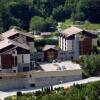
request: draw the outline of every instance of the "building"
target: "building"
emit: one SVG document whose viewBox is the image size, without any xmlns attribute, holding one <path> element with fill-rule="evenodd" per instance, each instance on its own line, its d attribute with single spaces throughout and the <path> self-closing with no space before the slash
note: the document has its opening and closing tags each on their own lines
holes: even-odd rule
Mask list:
<svg viewBox="0 0 100 100">
<path fill-rule="evenodd" d="M 68 82 L 76 80 L 82 79 L 82 70 L 80 65 L 73 63 L 70 61 L 66 61 L 62 62 L 62 61 L 50 63 L 43 63 L 42 61 L 48 61 L 50 62 L 56 59 L 66 60 L 66 56 L 67 58 L 73 55 L 72 51 L 66 52 L 68 51 L 64 51 L 58 50 L 56 46 L 54 45 L 45 45 L 43 49 L 43 52 L 36 52 L 38 53 L 33 52 L 34 50 L 34 44 L 33 35 L 30 33 L 25 33 L 14 28 L 0 35 L 0 72 L 0 90 L 18 89 L 22 88 L 37 87 L 43 87 L 61 83 Z M 35 66 L 35 67 L 31 65 L 31 56 L 37 61 L 41 61 L 41 64 L 36 62 L 37 66 Z"/>
<path fill-rule="evenodd" d="M 0 44 L 0 68 L 1 72 L 13 72 L 24 71 L 28 71 L 30 67 L 30 47 L 24 44 L 21 44 L 15 41 L 7 39 L 4 39 L 4 40 L 0 42 L 1 46 Z"/>
<path fill-rule="evenodd" d="M 71 56 L 72 54 L 71 59 L 78 59 L 80 55 L 91 54 L 92 52 L 93 47 L 96 46 L 97 46 L 97 38 L 96 34 L 93 33 L 85 30 L 83 30 L 79 28 L 73 26 L 71 27 L 67 29 L 66 29 L 60 33 L 59 38 L 59 46 L 62 51 L 65 51 L 70 52 Z"/>
<path fill-rule="evenodd" d="M 15 28 L 10 29 L 7 31 L 1 34 L 1 38 L 2 40 L 7 39 L 9 39 L 23 44 L 27 44 L 31 49 L 31 52 L 35 51 L 34 50 L 34 36 L 30 33 L 21 31 L 14 27 Z"/>
<path fill-rule="evenodd" d="M 43 49 L 44 55 L 45 62 L 46 61 L 50 61 L 50 62 L 54 60 L 55 59 L 57 59 L 58 53 L 58 51 L 55 45 L 45 45 Z"/>
<path fill-rule="evenodd" d="M 3 72 L 20 72 L 27 71 L 31 70 L 33 66 L 30 65 L 31 61 L 31 53 L 33 53 L 34 49 L 34 44 L 33 35 L 29 33 L 25 33 L 14 28 L 9 30 L 8 31 L 3 33 L 0 36 L 1 37 L 0 41 L 1 39 L 0 44 L 0 71 Z"/>
<path fill-rule="evenodd" d="M 45 38 L 48 37 L 49 37 L 53 34 L 50 32 L 41 32 L 40 35 L 41 36 Z"/>
</svg>

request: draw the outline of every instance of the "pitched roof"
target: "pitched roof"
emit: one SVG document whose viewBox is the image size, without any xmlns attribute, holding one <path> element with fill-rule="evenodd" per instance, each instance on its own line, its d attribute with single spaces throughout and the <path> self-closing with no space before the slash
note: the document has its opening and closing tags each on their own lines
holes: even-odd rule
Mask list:
<svg viewBox="0 0 100 100">
<path fill-rule="evenodd" d="M 12 45 L 16 45 L 14 46 L 20 47 L 24 49 L 30 50 L 30 47 L 28 45 L 19 43 L 15 41 L 7 39 L 2 40 L 4 41 L 0 41 L 0 50 L 6 47 Z"/>
<path fill-rule="evenodd" d="M 72 27 L 65 29 L 64 32 L 63 30 L 61 34 L 66 36 L 67 37 L 72 36 L 70 35 L 74 35 L 78 33 L 85 32 L 90 34 L 95 37 L 97 36 L 95 32 L 93 31 L 87 30 L 83 30 L 74 26 L 70 26 Z"/>
<path fill-rule="evenodd" d="M 48 49 L 53 49 L 57 50 L 56 45 L 46 45 L 43 47 L 43 51 L 50 50 Z"/>
<path fill-rule="evenodd" d="M 33 38 L 33 35 L 30 33 L 23 32 L 19 30 L 15 29 L 17 28 L 13 28 L 1 34 L 2 37 L 7 38 L 16 34 L 20 34 L 25 36 Z"/>
<path fill-rule="evenodd" d="M 63 31 L 62 30 L 62 34 L 68 37 L 75 34 L 82 32 L 83 30 L 79 28 L 73 26 L 69 28 L 68 28 Z"/>
</svg>

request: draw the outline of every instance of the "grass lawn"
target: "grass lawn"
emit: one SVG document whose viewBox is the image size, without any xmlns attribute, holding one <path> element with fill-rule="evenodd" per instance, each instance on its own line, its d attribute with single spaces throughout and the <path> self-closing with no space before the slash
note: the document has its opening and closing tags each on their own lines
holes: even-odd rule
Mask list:
<svg viewBox="0 0 100 100">
<path fill-rule="evenodd" d="M 78 25 L 80 24 L 73 24 L 75 23 L 71 20 L 69 19 L 65 21 L 61 26 L 62 29 L 65 29 L 73 25 L 77 25 L 75 26 L 79 27 L 83 29 L 90 30 L 96 30 L 100 29 L 100 24 L 92 23 L 87 21 L 82 24 Z"/>
</svg>

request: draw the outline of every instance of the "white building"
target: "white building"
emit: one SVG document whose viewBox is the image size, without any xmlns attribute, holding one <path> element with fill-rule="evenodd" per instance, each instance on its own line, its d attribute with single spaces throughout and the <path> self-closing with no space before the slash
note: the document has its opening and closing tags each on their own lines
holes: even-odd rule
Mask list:
<svg viewBox="0 0 100 100">
<path fill-rule="evenodd" d="M 77 59 L 78 59 L 80 55 L 89 54 L 93 53 L 92 52 L 93 46 L 97 46 L 97 38 L 96 34 L 94 34 L 88 31 L 80 29 L 76 27 L 73 26 L 71 27 L 67 29 L 66 29 L 60 33 L 59 38 L 59 46 L 62 51 L 66 51 L 71 53 L 72 54 L 73 52 L 73 56 L 70 58 Z"/>
</svg>

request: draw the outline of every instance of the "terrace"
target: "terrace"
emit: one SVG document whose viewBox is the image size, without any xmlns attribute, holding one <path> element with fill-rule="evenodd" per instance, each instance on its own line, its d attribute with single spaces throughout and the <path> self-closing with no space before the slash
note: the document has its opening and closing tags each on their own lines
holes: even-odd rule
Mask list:
<svg viewBox="0 0 100 100">
<path fill-rule="evenodd" d="M 78 64 L 74 63 L 70 61 L 66 61 L 62 62 L 50 63 L 40 64 L 41 68 L 45 71 L 59 71 L 72 70 L 80 70 L 81 68 L 82 67 Z"/>
</svg>

